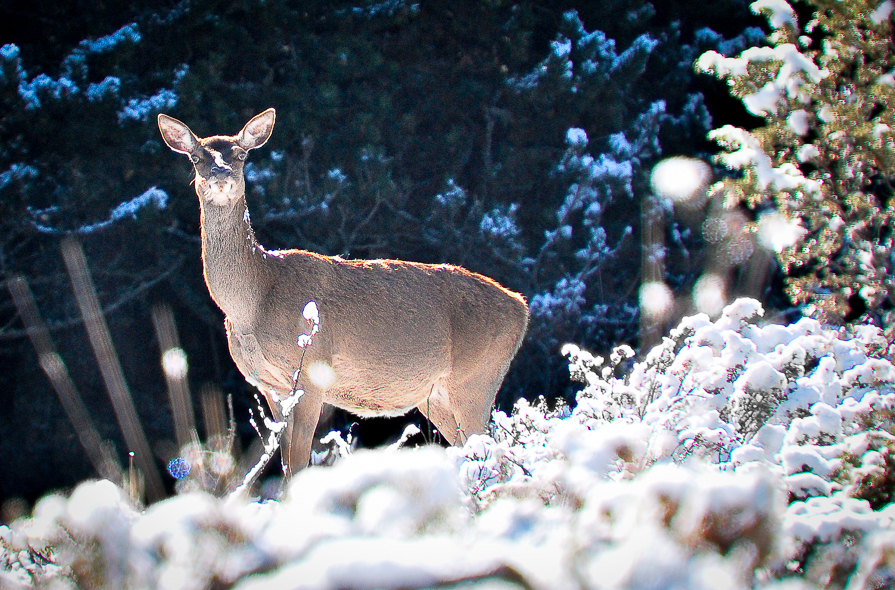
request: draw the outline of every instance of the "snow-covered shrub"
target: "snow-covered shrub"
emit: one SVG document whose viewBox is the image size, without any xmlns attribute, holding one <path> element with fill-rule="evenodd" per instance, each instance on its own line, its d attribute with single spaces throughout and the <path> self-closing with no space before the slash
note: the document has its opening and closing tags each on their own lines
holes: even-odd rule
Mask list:
<svg viewBox="0 0 895 590">
<path fill-rule="evenodd" d="M 220 500 L 200 491 L 182 495 L 140 510 L 130 504 L 125 493 L 107 481 L 82 483 L 69 497 L 50 496 L 38 503 L 31 517 L 0 528 L 0 583 L 3 587 L 240 588 L 415 588 L 488 582 L 518 588 L 730 589 L 887 588 L 895 582 L 895 506 L 892 502 L 895 378 L 887 344 L 876 328 L 829 329 L 808 318 L 787 326 L 758 323 L 764 311 L 755 300 L 738 300 L 713 323 L 705 314 L 687 318 L 641 361 L 631 364 L 634 352 L 626 346 L 613 351 L 608 361 L 575 347 L 566 347 L 573 376 L 584 383 L 574 408 L 519 401 L 512 415 L 497 411 L 489 433 L 472 436 L 464 447 L 345 451 L 333 465 L 300 471 L 279 501 Z"/>
<path fill-rule="evenodd" d="M 777 575 L 800 574 L 825 587 L 835 576 L 852 575 L 867 544 L 887 542 L 874 534 L 892 526 L 893 450 L 895 443 L 895 370 L 888 358 L 890 350 L 880 330 L 873 327 L 831 329 L 808 317 L 788 326 L 757 324 L 764 311 L 756 300 L 742 299 L 727 307 L 715 323 L 702 313 L 686 319 L 627 373 L 618 370 L 631 355 L 629 348 L 616 349 L 609 361 L 571 345 L 565 348 L 573 377 L 584 384 L 574 409 L 545 412 L 543 405 L 519 401 L 512 416 L 496 412 L 491 435 L 474 438 L 460 453 L 461 476 L 476 510 L 483 510 L 498 497 L 536 494 L 543 502 L 590 506 L 587 497 L 610 482 L 643 481 L 675 465 L 713 472 L 765 477 L 784 493 L 789 505 L 779 515 L 769 511 L 766 522 L 779 518 L 785 532 L 775 549 L 766 528 L 765 541 L 753 543 L 760 555 L 774 555 L 770 569 Z"/>
</svg>

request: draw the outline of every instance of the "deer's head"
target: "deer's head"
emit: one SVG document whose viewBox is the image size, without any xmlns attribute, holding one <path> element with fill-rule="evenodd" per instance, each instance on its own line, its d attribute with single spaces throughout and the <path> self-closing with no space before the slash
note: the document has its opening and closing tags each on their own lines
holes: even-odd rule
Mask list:
<svg viewBox="0 0 895 590">
<path fill-rule="evenodd" d="M 271 108 L 253 117 L 236 136 L 216 136 L 200 139 L 183 122 L 163 114 L 158 115 L 158 124 L 164 141 L 174 151 L 189 156 L 196 174 L 195 181 L 197 194 L 206 201 L 219 206 L 227 205 L 243 195 L 245 190 L 244 165 L 248 152 L 265 144 L 272 132 L 275 120 L 275 110 Z"/>
</svg>

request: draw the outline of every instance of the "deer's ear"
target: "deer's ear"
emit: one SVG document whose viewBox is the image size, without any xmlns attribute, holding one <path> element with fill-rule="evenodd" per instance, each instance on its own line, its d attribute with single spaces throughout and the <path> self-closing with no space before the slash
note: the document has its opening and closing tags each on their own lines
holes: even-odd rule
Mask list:
<svg viewBox="0 0 895 590">
<path fill-rule="evenodd" d="M 173 151 L 189 155 L 193 153 L 199 146 L 199 140 L 185 124 L 178 120 L 163 114 L 158 114 L 158 125 L 165 142 Z"/>
<path fill-rule="evenodd" d="M 239 133 L 236 139 L 238 144 L 245 150 L 251 150 L 260 147 L 266 143 L 270 136 L 275 122 L 275 110 L 270 108 L 252 118 Z"/>
</svg>

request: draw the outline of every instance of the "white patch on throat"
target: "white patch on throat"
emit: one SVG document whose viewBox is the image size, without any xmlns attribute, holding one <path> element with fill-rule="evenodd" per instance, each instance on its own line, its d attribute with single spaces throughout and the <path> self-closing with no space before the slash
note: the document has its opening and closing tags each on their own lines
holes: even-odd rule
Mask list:
<svg viewBox="0 0 895 590">
<path fill-rule="evenodd" d="M 224 180 L 209 180 L 202 178 L 197 175 L 196 182 L 200 195 L 205 201 L 218 206 L 225 206 L 230 204 L 237 196 L 235 188 L 236 184 L 232 178 L 228 178 Z"/>
</svg>

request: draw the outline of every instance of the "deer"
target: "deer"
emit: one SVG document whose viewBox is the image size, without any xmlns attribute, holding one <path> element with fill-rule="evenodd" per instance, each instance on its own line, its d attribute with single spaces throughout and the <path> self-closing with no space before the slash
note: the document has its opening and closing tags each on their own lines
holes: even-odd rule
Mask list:
<svg viewBox="0 0 895 590">
<path fill-rule="evenodd" d="M 267 250 L 258 242 L 252 227 L 246 201 L 244 169 L 248 153 L 264 145 L 271 136 L 277 113 L 271 108 L 250 119 L 236 136 L 197 137 L 184 122 L 160 113 L 157 120 L 164 143 L 175 152 L 189 156 L 195 174 L 194 185 L 199 200 L 203 273 L 209 293 L 223 314 L 230 355 L 244 378 L 261 392 L 275 420 L 284 420 L 280 403 L 299 388 L 303 392 L 287 417 L 281 448 L 281 459 L 286 479 L 308 466 L 317 423 L 326 403 L 361 417 L 400 416 L 416 407 L 450 445 L 463 445 L 472 434 L 485 432 L 497 393 L 521 345 L 530 320 L 526 299 L 491 279 L 458 266 L 384 259 L 366 260 L 323 255 L 303 250 Z M 302 312 L 311 301 L 319 311 L 320 330 L 306 349 L 296 345 L 296 338 L 307 324 Z"/>
</svg>

